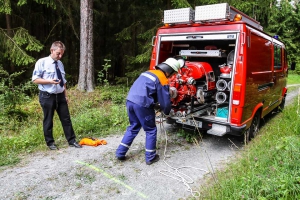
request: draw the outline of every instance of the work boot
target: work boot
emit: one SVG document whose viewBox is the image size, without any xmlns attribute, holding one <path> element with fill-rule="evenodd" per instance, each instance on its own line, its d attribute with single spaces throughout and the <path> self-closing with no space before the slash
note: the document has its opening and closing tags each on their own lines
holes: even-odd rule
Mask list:
<svg viewBox="0 0 300 200">
<path fill-rule="evenodd" d="M 146 160 L 146 164 L 149 165 L 150 165 L 160 160 L 159 155 L 156 154 L 154 158 L 153 160 L 152 158 L 152 160 L 148 162 Z"/>
<path fill-rule="evenodd" d="M 116 158 L 120 161 L 125 161 L 126 159 L 126 157 L 125 156 L 117 157 L 116 155 Z"/>
</svg>

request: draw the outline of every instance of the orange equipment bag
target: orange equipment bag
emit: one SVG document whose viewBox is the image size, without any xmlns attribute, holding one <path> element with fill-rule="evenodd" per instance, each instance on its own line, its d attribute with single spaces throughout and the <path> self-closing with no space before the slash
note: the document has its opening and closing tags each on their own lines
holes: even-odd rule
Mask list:
<svg viewBox="0 0 300 200">
<path fill-rule="evenodd" d="M 90 138 L 86 138 L 80 139 L 82 140 L 78 143 L 81 145 L 96 146 L 101 145 L 105 145 L 107 144 L 106 140 L 102 140 L 89 137 Z"/>
</svg>

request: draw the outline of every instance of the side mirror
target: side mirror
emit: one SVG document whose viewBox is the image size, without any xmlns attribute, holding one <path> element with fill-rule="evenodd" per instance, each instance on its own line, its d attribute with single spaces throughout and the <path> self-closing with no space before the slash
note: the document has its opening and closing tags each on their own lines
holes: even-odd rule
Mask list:
<svg viewBox="0 0 300 200">
<path fill-rule="evenodd" d="M 296 64 L 297 63 L 293 62 L 291 64 L 291 70 L 295 70 Z"/>
</svg>

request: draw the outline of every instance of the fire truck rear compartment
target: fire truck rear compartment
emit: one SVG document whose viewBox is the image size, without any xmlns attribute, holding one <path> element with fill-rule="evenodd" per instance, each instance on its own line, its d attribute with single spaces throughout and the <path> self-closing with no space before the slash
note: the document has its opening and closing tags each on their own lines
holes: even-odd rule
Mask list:
<svg viewBox="0 0 300 200">
<path fill-rule="evenodd" d="M 237 33 L 212 33 L 208 34 L 197 34 L 181 36 L 174 35 L 170 36 L 166 35 L 161 37 L 160 51 L 158 59 L 160 63 L 168 57 L 176 56 L 180 56 L 184 58 L 186 62 L 185 66 L 177 76 L 170 79 L 170 89 L 176 93 L 177 97 L 172 99 L 172 109 L 170 115 L 174 122 L 183 126 L 183 128 L 192 129 L 198 128 L 203 130 L 207 130 L 207 133 L 220 136 L 232 131 L 228 120 L 230 105 L 230 94 L 232 77 L 234 54 L 236 43 Z M 192 115 L 199 120 L 191 118 Z M 223 69 L 227 66 L 227 71 Z"/>
</svg>

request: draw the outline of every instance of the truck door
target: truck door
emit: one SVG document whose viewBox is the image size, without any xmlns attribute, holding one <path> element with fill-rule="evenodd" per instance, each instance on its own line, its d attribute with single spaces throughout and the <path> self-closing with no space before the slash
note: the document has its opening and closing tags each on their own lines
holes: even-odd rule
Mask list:
<svg viewBox="0 0 300 200">
<path fill-rule="evenodd" d="M 273 92 L 272 104 L 269 106 L 273 108 L 275 105 L 276 103 L 278 106 L 278 101 L 279 101 L 282 95 L 283 88 L 285 87 L 286 83 L 286 79 L 283 68 L 284 68 L 284 50 L 282 46 L 278 44 L 274 43 L 274 49 L 273 54 L 274 58 L 273 59 L 274 66 L 273 81 L 274 81 Z"/>
<path fill-rule="evenodd" d="M 249 39 L 247 51 L 247 58 L 246 62 L 247 64 L 246 85 L 245 98 L 246 96 L 245 104 L 245 108 L 243 114 L 243 121 L 249 119 L 253 114 L 254 109 L 259 103 L 263 103 L 263 111 L 267 113 L 269 105 L 273 103 L 274 99 L 274 94 L 273 90 L 274 86 L 273 73 L 273 58 L 272 41 L 271 43 L 272 38 L 256 30 L 248 28 L 251 30 L 249 34 Z"/>
</svg>

